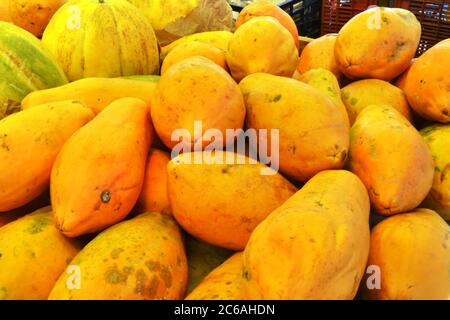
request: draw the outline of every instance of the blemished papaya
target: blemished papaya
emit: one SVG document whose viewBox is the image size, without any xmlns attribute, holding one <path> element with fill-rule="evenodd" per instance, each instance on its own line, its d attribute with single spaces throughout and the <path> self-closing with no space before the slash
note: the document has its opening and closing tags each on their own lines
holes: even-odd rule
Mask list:
<svg viewBox="0 0 450 320">
<path fill-rule="evenodd" d="M 162 64 L 161 70 L 161 74 L 163 74 L 173 65 L 187 58 L 195 56 L 202 56 L 209 59 L 227 71 L 228 69 L 226 59 L 225 51 L 222 50 L 212 45 L 196 41 L 192 41 L 180 45 L 173 49 L 165 58 Z"/>
<path fill-rule="evenodd" d="M 415 56 L 421 37 L 421 25 L 413 13 L 407 10 L 399 8 L 375 7 L 360 13 L 349 20 L 340 30 L 335 45 L 335 56 L 341 72 L 350 79 L 372 78 L 389 81 L 397 77 L 409 67 L 411 59 Z"/>
<path fill-rule="evenodd" d="M 235 31 L 243 24 L 256 17 L 267 16 L 275 18 L 278 22 L 290 32 L 297 48 L 299 48 L 299 36 L 297 26 L 295 22 L 289 14 L 278 6 L 272 2 L 265 0 L 258 0 L 260 1 L 249 2 L 239 14 L 235 26 Z"/>
<path fill-rule="evenodd" d="M 78 282 L 71 283 L 70 273 L 62 274 L 49 295 L 49 300 L 175 300 L 184 298 L 188 274 L 186 256 L 179 227 L 171 217 L 157 213 L 143 213 L 132 219 L 124 221 L 109 228 L 98 235 L 74 258 L 70 264 L 78 268 L 80 277 Z M 73 285 L 67 287 L 67 282 Z"/>
<path fill-rule="evenodd" d="M 116 77 L 141 74 L 145 75 L 158 73 L 160 65 L 158 40 L 150 22 L 138 8 L 123 0 L 71 0 L 63 5 L 53 16 L 45 29 L 42 38 L 42 43 L 53 55 L 71 82 L 77 80 L 88 77 Z"/>
<path fill-rule="evenodd" d="M 59 277 L 81 248 L 79 243 L 75 240 L 64 237 L 53 224 L 51 208 L 45 207 L 27 215 L 0 228 L 0 300 L 46 300 L 51 290 Z"/>
<path fill-rule="evenodd" d="M 239 85 L 243 94 L 247 110 L 246 126 L 258 130 L 266 129 L 269 140 L 267 152 L 275 154 L 279 151 L 279 163 L 281 172 L 299 181 L 306 181 L 321 171 L 329 169 L 342 169 L 347 158 L 349 143 L 349 128 L 340 110 L 328 96 L 312 86 L 293 79 L 258 73 L 246 77 Z M 279 139 L 274 140 L 275 150 L 272 146 L 272 139 Z M 274 129 L 276 134 L 272 137 Z"/>
<path fill-rule="evenodd" d="M 341 96 L 341 91 L 338 80 L 334 74 L 329 70 L 322 68 L 316 69 L 311 69 L 301 74 L 294 78 L 299 80 L 316 88 L 329 97 L 340 110 L 348 127 L 350 128 L 350 123 L 348 113 L 346 107 L 343 102 Z"/>
<path fill-rule="evenodd" d="M 196 239 L 187 234 L 185 237 L 185 245 L 188 263 L 188 281 L 187 294 L 189 294 L 210 272 L 221 264 L 234 253 L 232 251 L 218 247 Z"/>
<path fill-rule="evenodd" d="M 243 261 L 243 285 L 245 298 L 251 299 L 328 300 L 354 299 L 365 270 L 370 244 L 369 218 L 370 204 L 367 191 L 357 176 L 345 170 L 328 170 L 319 173 L 307 182 L 302 189 L 269 215 L 266 219 L 255 228 L 245 249 Z"/>
<path fill-rule="evenodd" d="M 251 19 L 239 27 L 235 32 L 229 43 L 227 54 L 227 64 L 234 79 L 239 82 L 248 75 L 261 72 L 282 76 L 292 77 L 296 69 L 298 60 L 298 50 L 291 35 L 288 30 L 281 25 L 277 20 L 271 17 L 256 17 Z"/>
<path fill-rule="evenodd" d="M 200 123 L 203 132 L 213 129 L 220 131 L 221 139 L 216 140 L 215 143 L 224 145 L 234 141 L 226 135 L 226 129 L 242 129 L 245 118 L 245 107 L 242 95 L 238 86 L 233 79 L 225 70 L 205 57 L 194 56 L 172 66 L 161 78 L 156 87 L 151 106 L 151 112 L 152 120 L 158 135 L 166 146 L 172 149 L 181 143 L 192 148 L 199 137 L 197 137 L 196 123 Z M 201 139 L 202 147 L 206 147 L 211 142 Z M 178 129 L 184 129 L 181 133 Z"/>
<path fill-rule="evenodd" d="M 227 51 L 230 39 L 233 35 L 233 33 L 229 31 L 209 31 L 197 33 L 183 37 L 173 42 L 172 43 L 161 48 L 161 60 L 164 60 L 167 55 L 175 48 L 180 45 L 189 42 L 199 42 L 209 44 L 214 46 L 224 51 Z"/>
<path fill-rule="evenodd" d="M 406 97 L 402 90 L 386 81 L 375 79 L 366 79 L 364 80 L 356 81 L 342 88 L 341 92 L 342 100 L 346 107 L 350 118 L 351 124 L 353 125 L 359 113 L 367 106 L 376 104 L 389 105 L 401 113 L 408 121 L 412 122 L 413 119 L 411 110 Z"/>
<path fill-rule="evenodd" d="M 337 34 L 327 34 L 323 36 L 313 40 L 307 44 L 301 53 L 297 69 L 299 72 L 301 74 L 313 69 L 323 68 L 328 70 L 332 72 L 336 77 L 338 81 L 342 78 L 342 74 L 339 69 L 335 56 L 334 52 L 334 48 L 337 37 Z"/>
<path fill-rule="evenodd" d="M 244 300 L 242 285 L 243 256 L 242 252 L 236 253 L 208 274 L 203 280 L 186 298 L 186 300 Z"/>
<path fill-rule="evenodd" d="M 374 274 L 370 275 L 372 279 L 367 278 L 362 287 L 366 298 L 380 300 L 448 300 L 450 295 L 450 281 L 449 277 L 450 263 L 450 226 L 435 212 L 428 209 L 417 209 L 411 212 L 397 215 L 385 219 L 372 230 L 368 266 L 376 266 Z"/>
<path fill-rule="evenodd" d="M 168 187 L 169 199 L 173 215 L 179 224 L 189 233 L 197 238 L 214 245 L 233 250 L 242 250 L 245 246 L 252 231 L 269 213 L 287 200 L 297 190 L 294 186 L 274 170 L 244 156 L 229 152 L 215 151 L 217 152 L 203 152 L 183 153 L 170 161 L 167 168 L 168 176 Z M 203 158 L 201 164 L 196 163 L 197 158 Z M 269 175 L 263 170 L 271 170 Z"/>
<path fill-rule="evenodd" d="M 409 102 L 411 106 L 418 114 L 427 119 L 443 123 L 450 123 L 450 78 L 447 71 L 450 70 L 450 39 L 446 39 L 429 49 L 424 53 L 413 63 L 404 80 L 404 90 Z"/>
<path fill-rule="evenodd" d="M 147 160 L 145 176 L 140 196 L 138 202 L 138 207 L 141 212 L 159 212 L 163 214 L 171 215 L 170 204 L 168 199 L 167 186 L 167 165 L 171 159 L 169 153 L 156 149 L 152 149 L 150 152 Z"/>
<path fill-rule="evenodd" d="M 2 173 L 0 177 L 0 212 L 7 211 L 23 206 L 41 194 L 49 185 L 50 175 L 52 167 L 57 155 L 66 141 L 76 131 L 94 117 L 91 110 L 78 102 L 72 101 L 61 103 L 56 107 L 51 104 L 38 106 L 32 109 L 18 112 L 5 118 L 0 121 L 0 169 Z"/>
<path fill-rule="evenodd" d="M 107 107 L 89 123 L 74 134 L 66 143 L 59 154 L 52 168 L 50 190 L 55 222 L 63 234 L 70 237 L 76 237 L 84 234 L 96 232 L 122 220 L 131 211 L 139 197 L 145 174 L 145 165 L 153 134 L 149 113 L 149 107 L 144 101 L 133 98 L 124 98 L 116 101 Z"/>
<path fill-rule="evenodd" d="M 441 215 L 445 220 L 450 221 L 450 125 L 436 124 L 425 128 L 420 131 L 421 135 L 425 140 L 431 152 L 434 163 L 434 176 L 433 185 L 430 192 L 422 206 L 432 209 Z"/>
<path fill-rule="evenodd" d="M 27 109 L 39 105 L 52 102 L 56 102 L 70 99 L 77 100 L 82 102 L 92 109 L 95 114 L 99 113 L 107 106 L 119 98 L 131 97 L 143 100 L 150 106 L 151 101 L 157 82 L 134 80 L 130 79 L 112 78 L 85 78 L 62 86 L 49 89 L 32 92 L 24 98 L 21 104 L 23 109 Z"/>
<path fill-rule="evenodd" d="M 360 177 L 368 190 L 374 210 L 382 215 L 392 215 L 397 213 L 409 211 L 417 207 L 425 198 L 432 187 L 434 170 L 432 155 L 424 140 L 410 122 L 395 109 L 390 106 L 379 106 L 373 105 L 365 108 L 361 111 L 351 130 L 351 136 L 349 162 L 349 169 Z"/>
</svg>

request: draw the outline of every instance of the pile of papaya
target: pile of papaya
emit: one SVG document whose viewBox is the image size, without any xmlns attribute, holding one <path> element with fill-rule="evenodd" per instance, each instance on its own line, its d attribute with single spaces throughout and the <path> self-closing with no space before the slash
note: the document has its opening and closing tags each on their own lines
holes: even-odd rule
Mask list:
<svg viewBox="0 0 450 320">
<path fill-rule="evenodd" d="M 230 31 L 225 26 L 183 36 L 167 35 L 157 23 L 174 20 L 173 8 L 161 5 L 150 17 L 143 13 L 147 0 L 10 0 L 0 6 L 0 119 L 0 299 L 103 300 L 253 300 L 257 299 L 316 300 L 408 300 L 412 299 L 449 300 L 450 288 L 450 39 L 441 41 L 417 57 L 422 26 L 412 12 L 397 8 L 373 7 L 351 18 L 337 34 L 328 34 L 301 46 L 297 25 L 287 13 L 269 1 L 256 1 L 244 7 Z"/>
</svg>

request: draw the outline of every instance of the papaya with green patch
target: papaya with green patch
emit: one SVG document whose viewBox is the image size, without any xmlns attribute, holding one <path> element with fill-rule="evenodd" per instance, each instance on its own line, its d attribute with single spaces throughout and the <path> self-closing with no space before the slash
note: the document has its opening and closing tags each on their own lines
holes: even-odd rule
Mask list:
<svg viewBox="0 0 450 320">
<path fill-rule="evenodd" d="M 74 258 L 81 248 L 77 241 L 65 237 L 58 231 L 53 222 L 51 208 L 45 207 L 27 215 L 0 228 L 0 300 L 22 300 L 26 299 L 37 300 L 45 300 L 59 277 L 64 271 L 70 262 Z"/>
<path fill-rule="evenodd" d="M 78 267 L 80 288 L 73 288 L 66 286 L 72 275 L 65 273 L 60 276 L 49 297 L 50 300 L 175 300 L 184 298 L 188 274 L 186 256 L 179 227 L 171 217 L 157 213 L 144 213 L 132 219 L 119 223 L 97 235 L 73 260 L 70 264 Z"/>
</svg>

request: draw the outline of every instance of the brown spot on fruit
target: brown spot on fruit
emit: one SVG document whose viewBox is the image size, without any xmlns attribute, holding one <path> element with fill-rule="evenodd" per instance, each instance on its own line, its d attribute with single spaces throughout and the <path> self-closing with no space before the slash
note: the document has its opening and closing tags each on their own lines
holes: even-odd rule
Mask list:
<svg viewBox="0 0 450 320">
<path fill-rule="evenodd" d="M 101 195 L 101 201 L 104 203 L 108 203 L 111 199 L 111 193 L 108 191 L 103 191 Z"/>
<path fill-rule="evenodd" d="M 106 271 L 105 276 L 106 281 L 109 283 L 113 284 L 117 284 L 122 282 L 126 282 L 127 278 L 127 275 L 122 274 L 117 268 L 115 265 L 114 267 L 113 267 Z"/>
<path fill-rule="evenodd" d="M 165 284 L 166 288 L 170 288 L 172 284 L 172 276 L 170 270 L 167 266 L 162 266 L 161 268 L 160 275 Z"/>
<path fill-rule="evenodd" d="M 119 258 L 120 252 L 121 254 L 124 250 L 121 248 L 117 248 L 112 251 L 111 252 L 111 257 L 112 259 L 116 259 Z"/>
</svg>

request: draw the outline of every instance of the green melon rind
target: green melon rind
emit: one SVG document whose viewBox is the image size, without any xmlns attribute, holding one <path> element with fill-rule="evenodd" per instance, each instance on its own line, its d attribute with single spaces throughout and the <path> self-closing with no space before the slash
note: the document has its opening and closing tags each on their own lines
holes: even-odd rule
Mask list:
<svg viewBox="0 0 450 320">
<path fill-rule="evenodd" d="M 10 23 L 0 21 L 0 118 L 5 114 L 7 114 L 10 108 L 15 108 L 27 94 L 33 91 L 50 88 L 66 84 L 68 81 L 62 69 L 57 63 L 49 51 L 44 48 L 39 40 L 30 33 Z"/>
</svg>

